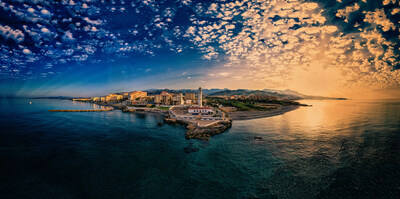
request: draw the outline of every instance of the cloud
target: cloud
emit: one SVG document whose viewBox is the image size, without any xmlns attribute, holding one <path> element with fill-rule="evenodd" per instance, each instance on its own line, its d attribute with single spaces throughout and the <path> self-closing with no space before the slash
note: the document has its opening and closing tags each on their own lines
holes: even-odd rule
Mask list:
<svg viewBox="0 0 400 199">
<path fill-rule="evenodd" d="M 336 17 L 343 18 L 345 19 L 345 22 L 348 22 L 348 18 L 351 13 L 356 11 L 360 9 L 360 7 L 356 2 L 355 4 L 351 6 L 347 6 L 347 7 L 343 9 L 339 9 L 336 13 Z"/>
<path fill-rule="evenodd" d="M 48 10 L 44 9 L 42 11 L 41 9 L 41 14 L 43 14 L 45 16 L 50 17 L 51 15 L 51 14 Z"/>
<path fill-rule="evenodd" d="M 381 26 L 383 31 L 395 30 L 396 28 L 396 27 L 387 17 L 385 13 L 384 9 L 377 9 L 373 12 L 370 11 L 366 12 L 364 21 L 369 23 L 379 25 Z"/>
<path fill-rule="evenodd" d="M 17 29 L 13 29 L 9 26 L 5 25 L 5 26 L 0 25 L 0 35 L 1 35 L 6 39 L 11 38 L 9 39 L 13 39 L 15 42 L 19 43 L 23 41 L 25 36 L 22 32 L 22 31 Z"/>
<path fill-rule="evenodd" d="M 397 29 L 395 25 L 385 14 L 384 9 L 364 12 L 365 16 L 364 22 L 370 23 L 362 26 L 362 31 L 348 33 L 340 32 L 340 28 L 329 23 L 324 15 L 325 11 L 319 4 L 301 1 L 279 1 L 251 2 L 238 6 L 229 3 L 211 4 L 205 13 L 214 18 L 215 22 L 200 23 L 200 20 L 194 20 L 193 25 L 188 28 L 185 35 L 204 52 L 203 59 L 217 59 L 220 54 L 228 61 L 224 70 L 231 72 L 230 76 L 241 76 L 244 69 L 251 80 L 266 85 L 282 85 L 286 82 L 290 82 L 294 75 L 293 71 L 304 70 L 320 71 L 315 69 L 316 65 L 325 68 L 331 68 L 340 71 L 342 86 L 369 87 L 379 88 L 393 86 L 399 86 L 400 82 L 398 70 L 393 70 L 393 66 L 398 65 L 397 56 L 394 52 L 396 44 L 386 39 L 375 27 L 381 28 L 384 32 Z M 361 9 L 360 4 L 356 3 L 337 11 L 334 16 L 344 18 L 347 23 L 350 14 Z M 240 19 L 234 24 L 230 21 L 234 15 Z M 208 77 L 222 77 L 217 73 L 211 73 Z M 236 24 L 240 24 L 240 28 L 236 29 Z M 201 9 L 198 14 L 201 15 L 203 11 Z"/>
<path fill-rule="evenodd" d="M 27 55 L 31 55 L 33 53 L 28 49 L 23 49 L 22 52 L 23 53 Z"/>
<path fill-rule="evenodd" d="M 63 40 L 68 41 L 73 41 L 74 39 L 74 38 L 71 32 L 69 31 L 67 31 L 64 33 Z"/>
<path fill-rule="evenodd" d="M 343 76 L 340 82 L 348 86 L 387 87 L 399 85 L 398 63 L 398 23 L 394 20 L 400 11 L 396 6 L 390 5 L 398 2 L 384 0 L 378 8 L 370 8 L 364 0 L 349 4 L 338 0 L 335 7 L 322 7 L 326 4 L 303 0 L 227 1 L 213 1 L 209 2 L 182 0 L 159 1 L 153 0 L 142 0 L 133 2 L 115 1 L 64 0 L 60 1 L 28 0 L 0 2 L 0 6 L 6 18 L 0 28 L 1 39 L 7 40 L 7 44 L 0 44 L 0 64 L 19 69 L 30 67 L 35 60 L 38 67 L 42 66 L 41 61 L 47 61 L 54 65 L 68 63 L 75 65 L 86 63 L 123 59 L 136 55 L 152 57 L 162 53 L 194 53 L 205 62 L 219 65 L 205 78 L 226 80 L 239 79 L 252 82 L 256 85 L 282 85 L 297 78 L 294 71 L 315 71 L 328 70 L 339 71 Z M 129 17 L 129 24 L 120 17 Z M 19 70 L 21 75 L 26 71 L 37 70 Z M 30 53 L 24 53 L 24 49 L 29 49 Z M 340 8 L 335 12 L 332 8 Z M 358 16 L 353 20 L 349 20 L 354 16 Z"/>
<path fill-rule="evenodd" d="M 396 0 L 383 0 L 382 3 L 383 5 L 396 4 Z"/>
</svg>

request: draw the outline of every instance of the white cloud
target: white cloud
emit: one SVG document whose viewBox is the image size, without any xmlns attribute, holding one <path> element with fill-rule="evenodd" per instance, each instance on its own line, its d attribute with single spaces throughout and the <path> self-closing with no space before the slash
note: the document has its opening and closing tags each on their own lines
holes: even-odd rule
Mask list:
<svg viewBox="0 0 400 199">
<path fill-rule="evenodd" d="M 30 13 L 34 13 L 35 11 L 36 10 L 32 8 L 28 8 L 28 12 Z"/>
<path fill-rule="evenodd" d="M 30 50 L 25 48 L 25 49 L 22 50 L 23 53 L 27 55 L 31 55 L 32 53 Z"/>
<path fill-rule="evenodd" d="M 48 10 L 44 9 L 42 11 L 41 9 L 41 14 L 43 14 L 45 16 L 51 16 L 51 14 Z"/>
<path fill-rule="evenodd" d="M 101 25 L 102 23 L 102 21 L 100 20 L 92 20 L 87 17 L 82 18 L 88 23 L 94 25 Z"/>
<path fill-rule="evenodd" d="M 23 41 L 25 36 L 22 32 L 22 31 L 17 29 L 13 29 L 9 26 L 5 25 L 6 26 L 0 25 L 0 35 L 1 35 L 6 39 L 11 38 L 9 39 L 13 39 L 15 42 L 19 43 Z"/>
<path fill-rule="evenodd" d="M 70 41 L 74 40 L 73 34 L 69 31 L 66 31 L 64 34 L 63 39 L 67 41 Z"/>
<path fill-rule="evenodd" d="M 45 33 L 46 34 L 50 33 L 50 30 L 44 27 L 42 29 L 41 27 L 41 32 Z"/>
</svg>

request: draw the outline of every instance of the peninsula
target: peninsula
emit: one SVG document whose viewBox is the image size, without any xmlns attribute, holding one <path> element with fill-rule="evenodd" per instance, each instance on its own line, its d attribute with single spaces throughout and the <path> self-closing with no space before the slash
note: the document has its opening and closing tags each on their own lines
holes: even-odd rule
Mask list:
<svg viewBox="0 0 400 199">
<path fill-rule="evenodd" d="M 294 100 L 294 97 L 280 94 L 279 96 L 256 93 L 248 95 L 203 95 L 203 89 L 200 87 L 197 92 L 192 90 L 183 91 L 163 90 L 159 91 L 155 90 L 114 93 L 105 96 L 81 98 L 72 98 L 71 100 L 98 104 L 109 108 L 100 111 L 108 111 L 118 109 L 126 113 L 159 113 L 165 115 L 164 123 L 169 124 L 177 124 L 186 126 L 187 131 L 185 135 L 186 139 L 198 139 L 209 140 L 211 136 L 221 133 L 232 126 L 232 120 L 243 120 L 274 116 L 293 110 L 301 106 L 306 106 Z M 92 112 L 89 110 L 49 110 L 52 112 L 81 112 L 79 111 Z M 216 93 L 222 93 L 226 92 L 217 91 Z"/>
</svg>

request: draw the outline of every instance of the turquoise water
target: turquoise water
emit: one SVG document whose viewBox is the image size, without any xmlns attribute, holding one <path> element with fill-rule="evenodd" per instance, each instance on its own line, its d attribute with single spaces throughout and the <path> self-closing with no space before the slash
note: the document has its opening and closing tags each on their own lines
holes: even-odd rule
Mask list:
<svg viewBox="0 0 400 199">
<path fill-rule="evenodd" d="M 48 112 L 49 109 L 94 109 L 101 108 L 90 104 L 63 100 L 49 100 L 1 99 L 0 104 L 0 198 L 397 198 L 400 194 L 400 100 L 392 100 L 303 101 L 314 107 L 303 107 L 279 116 L 243 121 L 234 121 L 232 128 L 207 142 L 196 140 L 185 140 L 184 136 L 185 130 L 182 126 L 156 125 L 164 119 L 161 115 L 125 113 L 119 111 L 103 112 Z M 193 149 L 198 151 L 189 153 L 184 149 Z"/>
</svg>

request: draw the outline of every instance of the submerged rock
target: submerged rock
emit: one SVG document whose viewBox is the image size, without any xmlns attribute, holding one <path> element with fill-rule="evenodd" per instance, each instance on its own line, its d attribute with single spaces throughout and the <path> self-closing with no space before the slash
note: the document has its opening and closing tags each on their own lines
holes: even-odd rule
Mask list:
<svg viewBox="0 0 400 199">
<path fill-rule="evenodd" d="M 183 148 L 185 153 L 190 153 L 199 151 L 199 148 L 197 147 L 185 147 Z"/>
<path fill-rule="evenodd" d="M 263 138 L 258 136 L 255 136 L 254 139 L 259 140 L 263 140 Z"/>
</svg>

